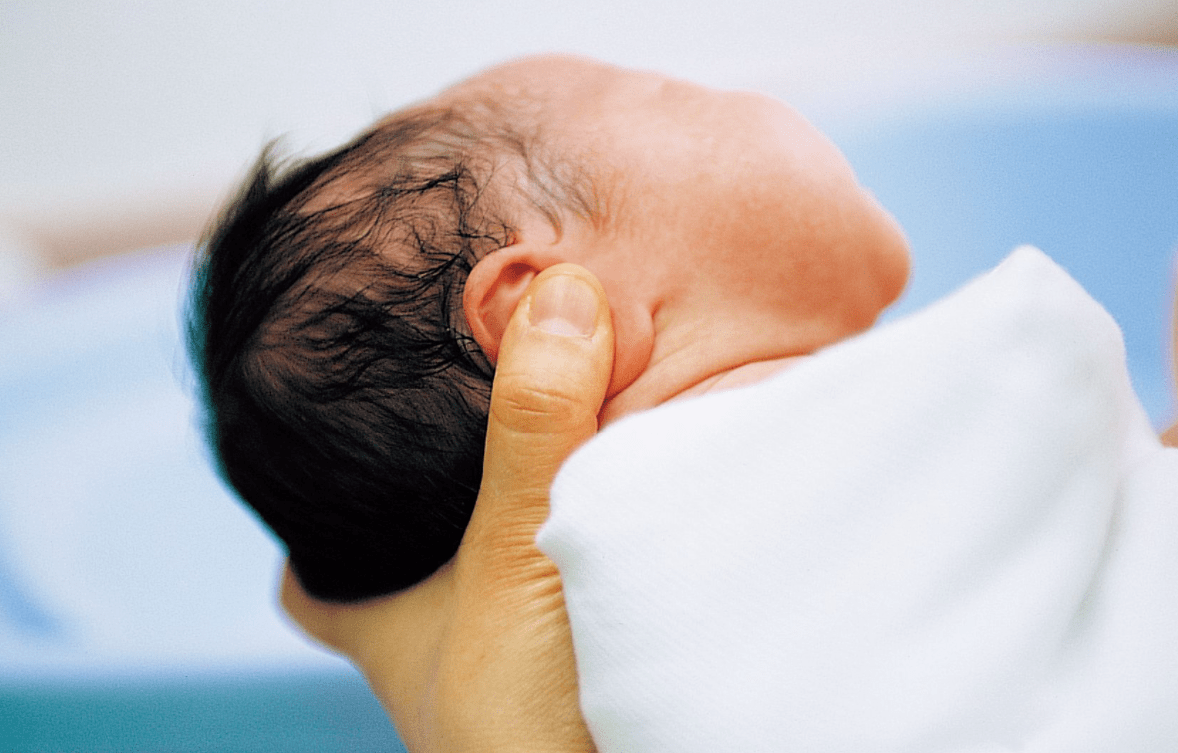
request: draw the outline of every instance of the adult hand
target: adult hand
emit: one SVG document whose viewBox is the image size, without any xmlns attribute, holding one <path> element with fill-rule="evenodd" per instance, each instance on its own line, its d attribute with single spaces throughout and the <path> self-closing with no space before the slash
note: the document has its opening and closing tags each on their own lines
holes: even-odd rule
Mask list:
<svg viewBox="0 0 1178 753">
<path fill-rule="evenodd" d="M 284 576 L 281 597 L 284 608 L 311 636 L 349 657 L 361 669 L 412 753 L 440 751 L 590 751 L 594 748 L 580 713 L 573 651 L 558 571 L 534 546 L 535 533 L 547 517 L 549 487 L 560 465 L 573 450 L 597 431 L 597 418 L 612 371 L 613 335 L 610 313 L 601 285 L 585 269 L 562 263 L 538 275 L 525 294 L 504 335 L 493 386 L 483 480 L 475 510 L 456 557 L 429 579 L 403 592 L 357 604 L 331 604 L 308 597 L 288 569 Z"/>
</svg>

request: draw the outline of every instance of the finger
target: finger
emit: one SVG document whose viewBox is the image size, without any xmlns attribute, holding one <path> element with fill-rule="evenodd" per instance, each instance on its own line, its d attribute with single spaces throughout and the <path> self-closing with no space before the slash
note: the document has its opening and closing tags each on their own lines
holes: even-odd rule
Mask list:
<svg viewBox="0 0 1178 753">
<path fill-rule="evenodd" d="M 573 265 L 557 265 L 538 276 L 529 287 L 507 326 L 500 348 L 488 425 L 483 481 L 472 518 L 453 564 L 451 619 L 439 645 L 442 662 L 431 685 L 434 696 L 462 708 L 476 719 L 503 719 L 507 726 L 493 730 L 481 723 L 483 743 L 506 734 L 505 740 L 525 739 L 532 750 L 593 750 L 593 744 L 580 713 L 575 662 L 560 580 L 555 566 L 534 546 L 536 532 L 547 516 L 549 487 L 566 456 L 597 431 L 597 420 L 612 372 L 614 348 L 612 320 L 602 287 L 589 272 Z M 514 718 L 504 717 L 501 708 L 513 709 Z"/>
<path fill-rule="evenodd" d="M 494 533 L 499 538 L 521 537 L 529 545 L 547 513 L 548 490 L 559 467 L 572 451 L 597 431 L 597 419 L 612 372 L 614 340 L 609 306 L 600 283 L 588 271 L 569 263 L 548 268 L 531 283 L 508 325 L 502 340 L 492 394 L 482 488 L 465 544 L 472 544 L 486 533 L 482 520 L 495 519 Z"/>
</svg>

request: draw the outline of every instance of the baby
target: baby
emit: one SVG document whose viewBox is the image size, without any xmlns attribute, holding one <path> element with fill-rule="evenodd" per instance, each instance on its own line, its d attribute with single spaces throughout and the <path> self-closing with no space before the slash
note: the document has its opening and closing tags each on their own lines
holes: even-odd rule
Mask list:
<svg viewBox="0 0 1178 753">
<path fill-rule="evenodd" d="M 281 169 L 266 151 L 241 194 L 213 230 L 198 261 L 191 301 L 190 343 L 206 402 L 209 436 L 223 476 L 288 546 L 291 567 L 308 592 L 325 600 L 350 601 L 400 590 L 429 576 L 455 553 L 479 490 L 491 379 L 504 327 L 531 278 L 561 261 L 584 265 L 600 279 L 609 298 L 616 331 L 615 366 L 600 423 L 683 396 L 757 380 L 790 360 L 867 328 L 904 287 L 908 270 L 907 244 L 895 222 L 859 184 L 837 149 L 792 109 L 760 95 L 724 92 L 579 59 L 545 56 L 500 66 L 387 118 L 335 152 Z"/>
</svg>

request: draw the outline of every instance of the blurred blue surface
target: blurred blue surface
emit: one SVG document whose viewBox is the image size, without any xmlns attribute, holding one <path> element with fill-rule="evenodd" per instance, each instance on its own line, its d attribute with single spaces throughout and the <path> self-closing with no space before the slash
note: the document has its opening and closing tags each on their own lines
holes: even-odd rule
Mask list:
<svg viewBox="0 0 1178 753">
<path fill-rule="evenodd" d="M 0 750 L 24 753 L 127 753 L 132 750 L 159 753 L 394 753 L 404 750 L 379 705 L 360 681 L 348 677 L 295 674 L 228 679 L 223 677 L 53 682 L 28 682 L 17 685 L 0 684 Z"/>
<path fill-rule="evenodd" d="M 1127 49 L 1074 52 L 1046 58 L 1052 65 L 1028 65 L 1022 80 L 990 89 L 949 91 L 881 115 L 877 122 L 831 123 L 829 130 L 867 186 L 899 220 L 911 240 L 914 263 L 910 287 L 889 316 L 895 317 L 919 308 L 995 265 L 1019 244 L 1036 245 L 1063 266 L 1110 312 L 1122 328 L 1135 389 L 1159 429 L 1175 419 L 1174 389 L 1170 369 L 1170 326 L 1178 247 L 1178 50 Z"/>
<path fill-rule="evenodd" d="M 23 306 L 0 313 L 0 751 L 400 751 L 395 731 L 360 676 L 343 662 L 314 649 L 282 620 L 275 605 L 274 586 L 281 560 L 279 549 L 209 471 L 196 423 L 179 329 L 179 302 L 191 249 L 179 247 L 143 251 L 61 274 L 31 292 Z"/>
</svg>

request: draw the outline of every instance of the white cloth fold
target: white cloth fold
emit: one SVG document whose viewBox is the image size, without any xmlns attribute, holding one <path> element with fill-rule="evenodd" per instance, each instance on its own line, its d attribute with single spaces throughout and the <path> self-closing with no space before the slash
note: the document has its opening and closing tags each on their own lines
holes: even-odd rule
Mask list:
<svg viewBox="0 0 1178 753">
<path fill-rule="evenodd" d="M 1162 448 L 1130 386 L 1119 329 L 1105 311 L 1044 254 L 1026 246 L 991 272 L 926 310 L 820 352 L 763 384 L 662 406 L 609 427 L 566 462 L 552 489 L 552 512 L 537 541 L 561 570 L 576 650 L 583 712 L 602 753 L 656 751 L 1141 751 L 1178 750 L 1178 451 Z"/>
</svg>

